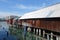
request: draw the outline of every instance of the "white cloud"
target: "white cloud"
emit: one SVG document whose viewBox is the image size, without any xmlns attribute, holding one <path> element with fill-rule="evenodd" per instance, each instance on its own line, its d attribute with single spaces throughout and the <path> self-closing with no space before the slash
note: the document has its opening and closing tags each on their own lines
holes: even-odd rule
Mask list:
<svg viewBox="0 0 60 40">
<path fill-rule="evenodd" d="M 9 15 L 21 16 L 20 14 L 16 13 L 4 12 L 0 12 L 0 18 L 2 17 L 11 16 Z"/>
<path fill-rule="evenodd" d="M 46 3 L 44 3 L 40 6 L 30 6 L 32 5 L 28 6 L 22 4 L 16 5 L 16 8 L 23 9 L 37 9 L 42 8 L 46 6 Z"/>
<path fill-rule="evenodd" d="M 39 7 L 31 6 L 26 6 L 21 4 L 16 6 L 18 7 L 16 8 L 23 9 L 35 9 Z"/>
<path fill-rule="evenodd" d="M 22 9 L 26 9 L 28 7 L 21 4 L 16 6 L 18 6 L 18 8 Z"/>
</svg>

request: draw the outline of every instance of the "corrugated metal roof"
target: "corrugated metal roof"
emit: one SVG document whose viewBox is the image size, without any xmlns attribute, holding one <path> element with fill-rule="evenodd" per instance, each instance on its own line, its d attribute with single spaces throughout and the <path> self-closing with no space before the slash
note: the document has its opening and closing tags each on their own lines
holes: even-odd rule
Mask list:
<svg viewBox="0 0 60 40">
<path fill-rule="evenodd" d="M 23 19 L 36 18 L 47 18 L 56 17 L 60 17 L 60 3 L 49 7 L 47 7 L 43 9 L 42 9 L 32 12 L 24 14 L 21 18 L 18 19 Z"/>
</svg>

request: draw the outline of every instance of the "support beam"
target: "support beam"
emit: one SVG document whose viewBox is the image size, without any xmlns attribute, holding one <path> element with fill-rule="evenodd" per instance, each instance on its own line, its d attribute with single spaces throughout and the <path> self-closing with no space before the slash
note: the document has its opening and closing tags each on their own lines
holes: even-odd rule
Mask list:
<svg viewBox="0 0 60 40">
<path fill-rule="evenodd" d="M 56 40 L 60 40 L 60 36 L 56 36 Z"/>
<path fill-rule="evenodd" d="M 33 30 L 35 34 L 35 27 Z"/>
<path fill-rule="evenodd" d="M 49 35 L 47 33 L 47 40 L 49 40 Z"/>
<path fill-rule="evenodd" d="M 58 37 L 59 39 L 57 40 L 60 40 L 60 36 Z"/>
<path fill-rule="evenodd" d="M 39 29 L 39 36 L 41 36 L 41 29 Z"/>
<path fill-rule="evenodd" d="M 53 40 L 53 33 L 51 31 L 51 40 Z"/>
<path fill-rule="evenodd" d="M 43 37 L 45 37 L 45 31 L 43 29 Z"/>
<path fill-rule="evenodd" d="M 38 34 L 38 29 L 36 29 L 36 34 Z"/>
<path fill-rule="evenodd" d="M 58 36 L 56 36 L 56 40 L 59 40 Z"/>
</svg>

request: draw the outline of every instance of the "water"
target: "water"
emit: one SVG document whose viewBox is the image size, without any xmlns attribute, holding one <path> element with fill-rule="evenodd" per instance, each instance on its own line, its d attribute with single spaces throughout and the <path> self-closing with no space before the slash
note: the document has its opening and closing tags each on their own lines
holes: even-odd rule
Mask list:
<svg viewBox="0 0 60 40">
<path fill-rule="evenodd" d="M 16 35 L 17 39 L 18 40 L 46 40 L 46 39 L 35 34 L 36 33 L 26 31 L 23 27 L 19 28 L 15 27 L 11 27 L 10 30 L 13 35 Z M 24 33 L 24 31 L 25 31 L 25 32 Z"/>
<path fill-rule="evenodd" d="M 7 22 L 4 21 L 0 21 L 0 40 L 43 40 L 43 39 L 41 39 L 41 37 L 34 34 L 34 33 L 27 32 L 26 29 L 24 29 L 23 27 L 22 28 L 17 28 L 17 26 L 11 26 L 10 28 L 9 25 L 7 24 Z M 20 26 L 19 26 L 20 27 Z M 25 31 L 24 31 L 25 30 Z M 25 36 L 24 35 L 25 35 Z M 45 40 L 45 39 L 44 40 Z"/>
<path fill-rule="evenodd" d="M 8 22 L 3 21 L 1 22 L 0 23 L 0 40 L 17 40 L 16 37 L 16 36 L 10 34 L 9 31 L 9 27 L 7 23 Z"/>
</svg>

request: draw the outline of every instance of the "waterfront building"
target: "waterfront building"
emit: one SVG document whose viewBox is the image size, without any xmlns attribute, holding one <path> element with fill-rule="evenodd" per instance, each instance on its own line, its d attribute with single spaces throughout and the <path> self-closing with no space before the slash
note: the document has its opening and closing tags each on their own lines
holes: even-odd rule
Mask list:
<svg viewBox="0 0 60 40">
<path fill-rule="evenodd" d="M 48 7 L 35 11 L 24 14 L 21 18 L 18 19 L 20 19 L 20 23 L 22 23 L 19 25 L 22 25 L 28 29 L 28 31 L 31 27 L 31 31 L 35 33 L 35 34 L 43 37 L 47 39 L 48 40 L 60 40 L 60 3 L 57 4 L 53 5 L 52 5 Z"/>
<path fill-rule="evenodd" d="M 16 20 L 20 17 L 12 15 L 11 16 L 7 16 L 7 20 L 6 18 L 8 24 L 13 25 L 15 24 L 13 23 L 18 22 Z"/>
</svg>

